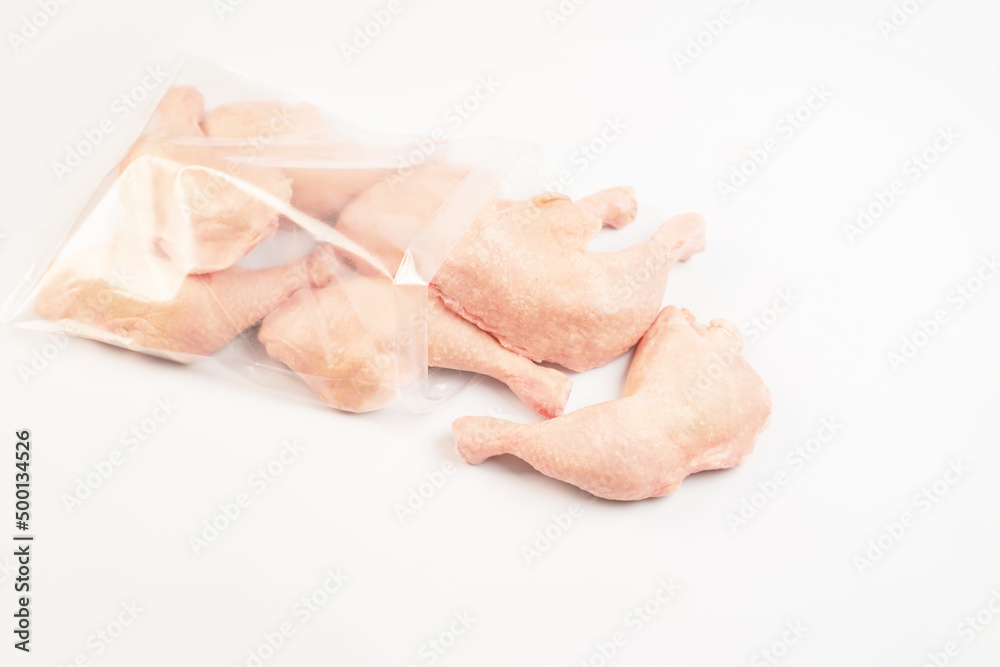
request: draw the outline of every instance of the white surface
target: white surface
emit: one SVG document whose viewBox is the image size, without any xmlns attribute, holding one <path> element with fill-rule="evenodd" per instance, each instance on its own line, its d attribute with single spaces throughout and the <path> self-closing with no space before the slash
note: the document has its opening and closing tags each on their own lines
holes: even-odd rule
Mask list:
<svg viewBox="0 0 1000 667">
<path fill-rule="evenodd" d="M 961 625 L 1000 590 L 1000 449 L 998 440 L 1000 277 L 959 310 L 950 292 L 1000 249 L 997 212 L 999 7 L 985 0 L 927 3 L 887 40 L 876 25 L 893 11 L 892 2 L 588 2 L 552 31 L 544 13 L 559 3 L 406 1 L 389 26 L 350 64 L 339 48 L 380 4 L 247 0 L 220 19 L 209 0 L 162 3 L 96 0 L 66 5 L 19 53 L 0 53 L 5 101 L 0 268 L 6 295 L 110 166 L 105 144 L 60 184 L 50 166 L 152 65 L 185 46 L 377 130 L 426 132 L 448 123 L 444 113 L 490 74 L 502 83 L 455 135 L 500 134 L 544 143 L 552 176 L 570 169 L 572 195 L 623 183 L 637 186 L 640 220 L 630 229 L 603 234 L 596 247 L 617 248 L 644 239 L 669 214 L 696 209 L 709 220 L 709 250 L 672 274 L 666 301 L 689 307 L 702 321 L 721 316 L 746 326 L 787 289 L 797 300 L 767 331 L 747 343 L 747 356 L 774 393 L 774 415 L 753 456 L 737 470 L 695 475 L 673 497 L 630 504 L 595 502 L 511 459 L 466 467 L 454 451 L 448 424 L 459 415 L 493 413 L 524 421 L 536 418 L 496 382 L 482 382 L 436 414 L 347 415 L 269 397 L 260 390 L 76 339 L 25 382 L 18 370 L 47 349 L 45 335 L 3 328 L 0 364 L 3 516 L 8 516 L 15 430 L 31 428 L 34 442 L 34 651 L 28 657 L 4 645 L 2 664 L 68 665 L 81 653 L 95 665 L 247 665 L 248 653 L 287 620 L 296 632 L 264 665 L 432 665 L 424 647 L 467 611 L 475 620 L 434 665 L 601 665 L 597 645 L 625 636 L 610 665 L 766 665 L 760 651 L 781 640 L 789 622 L 808 628 L 779 665 L 922 665 L 953 641 L 959 652 L 947 664 L 986 667 L 1000 657 L 1000 614 L 976 634 Z M 629 359 L 577 376 L 570 409 L 618 396 Z M 253 504 L 199 557 L 187 538 L 243 490 Z M 778 152 L 726 203 L 715 184 L 769 137 L 779 138 Z M 897 177 L 907 192 L 853 245 L 842 228 Z M 726 7 L 736 18 L 693 65 L 679 73 L 672 56 Z M 116 448 L 126 459 L 80 508 L 69 513 L 60 499 Z M 950 319 L 910 363 L 893 371 L 887 356 L 940 308 Z M 726 517 L 779 470 L 790 478 L 747 525 L 734 533 Z M 259 496 L 248 478 L 292 437 L 307 449 Z M 854 559 L 907 511 L 916 521 L 875 566 L 860 574 Z M 305 625 L 291 606 L 322 584 L 330 567 L 351 578 Z M 393 508 L 447 461 L 455 471 L 404 525 Z M 946 126 L 960 139 L 915 183 L 902 170 Z M 575 502 L 584 510 L 543 555 L 529 565 L 521 551 Z M 825 86 L 833 96 L 788 140 L 775 124 L 807 99 L 812 86 Z M 135 452 L 123 447 L 123 433 L 150 417 L 159 398 L 180 406 Z M 582 173 L 572 154 L 618 117 L 629 127 Z M 844 425 L 816 457 L 799 469 L 785 456 L 817 433 L 825 417 Z M 100 656 L 91 637 L 134 600 L 144 611 Z M 970 468 L 926 513 L 913 497 L 945 473 L 952 459 Z M 647 623 L 628 615 L 655 594 L 663 577 L 681 588 Z M 0 22 L 6 34 L 38 9 L 37 0 L 10 0 Z M 4 615 L 13 610 L 12 580 L 0 571 Z"/>
</svg>

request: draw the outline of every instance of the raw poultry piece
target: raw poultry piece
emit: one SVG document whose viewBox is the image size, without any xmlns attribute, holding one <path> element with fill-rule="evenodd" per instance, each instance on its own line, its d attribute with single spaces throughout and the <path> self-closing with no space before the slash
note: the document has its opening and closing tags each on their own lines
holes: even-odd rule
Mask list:
<svg viewBox="0 0 1000 667">
<path fill-rule="evenodd" d="M 337 228 L 350 238 L 360 243 L 379 258 L 391 273 L 395 273 L 407 248 L 426 226 L 436 212 L 461 183 L 467 172 L 448 165 L 427 165 L 416 169 L 406 177 L 385 179 L 365 190 L 342 211 L 337 221 Z M 630 187 L 618 187 L 602 191 L 578 201 L 576 205 L 584 211 L 601 219 L 605 225 L 618 228 L 634 220 L 637 207 L 634 190 Z M 500 199 L 492 201 L 484 214 L 514 205 L 516 201 Z"/>
<path fill-rule="evenodd" d="M 258 336 L 269 354 L 297 372 L 324 401 L 338 409 L 361 412 L 381 408 L 396 395 L 397 388 L 415 377 L 419 360 L 394 352 L 397 311 L 393 284 L 385 279 L 358 277 L 316 290 L 302 290 L 280 306 L 264 320 Z M 435 297 L 431 296 L 428 305 L 427 336 L 427 365 L 484 374 L 507 384 L 522 401 L 544 416 L 550 417 L 562 414 L 571 386 L 567 377 L 558 371 L 538 366 L 500 346 L 495 339 L 445 308 Z"/>
<path fill-rule="evenodd" d="M 637 201 L 634 189 L 629 186 L 614 187 L 596 193 L 576 202 L 578 207 L 584 211 L 602 220 L 603 225 L 617 229 L 624 227 L 633 221 L 637 214 Z"/>
<path fill-rule="evenodd" d="M 239 101 L 220 105 L 209 113 L 203 124 L 206 135 L 215 138 L 246 139 L 248 150 L 261 154 L 268 160 L 280 162 L 292 180 L 291 205 L 316 219 L 327 219 L 338 212 L 359 193 L 387 175 L 388 169 L 351 166 L 371 159 L 372 153 L 356 142 L 334 140 L 326 121 L 318 108 L 308 103 L 287 104 L 277 100 Z"/>
<path fill-rule="evenodd" d="M 342 211 L 337 220 L 336 229 L 362 245 L 380 260 L 391 274 L 396 273 L 406 249 L 425 227 L 435 213 L 464 179 L 465 172 L 453 167 L 441 165 L 428 165 L 416 169 L 406 177 L 385 179 L 373 185 L 361 193 Z"/>
<path fill-rule="evenodd" d="M 431 287 L 451 309 L 496 337 L 504 346 L 532 360 L 555 362 L 577 372 L 603 365 L 630 349 L 650 326 L 660 309 L 668 275 L 673 265 L 704 249 L 705 222 L 696 214 L 683 214 L 666 221 L 648 242 L 617 252 L 587 252 L 587 245 L 604 224 L 592 211 L 607 210 L 612 221 L 626 220 L 634 214 L 616 215 L 616 207 L 580 206 L 561 194 L 548 193 L 479 215 L 431 280 Z"/>
<path fill-rule="evenodd" d="M 152 349 L 182 355 L 208 355 L 226 345 L 244 330 L 258 322 L 295 291 L 308 286 L 325 286 L 332 278 L 331 262 L 335 259 L 330 249 L 323 245 L 307 257 L 292 263 L 261 270 L 252 270 L 234 267 L 215 273 L 188 276 L 180 273 L 170 261 L 155 255 L 145 256 L 143 266 L 125 268 L 114 259 L 122 256 L 122 250 L 110 244 L 92 246 L 54 265 L 47 274 L 34 304 L 36 313 L 52 320 L 67 319 L 93 329 L 95 337 L 129 347 Z"/>
<path fill-rule="evenodd" d="M 204 108 L 203 98 L 195 88 L 176 85 L 167 91 L 158 106 L 152 129 L 139 139 L 120 165 L 119 196 L 124 206 L 128 233 L 139 239 L 152 239 L 183 273 L 206 273 L 230 267 L 262 241 L 276 231 L 281 207 L 288 204 L 292 193 L 290 178 L 280 169 L 253 164 L 253 156 L 244 154 L 238 145 L 215 145 L 206 138 L 199 124 Z"/>
<path fill-rule="evenodd" d="M 742 343 L 734 324 L 718 319 L 705 328 L 687 310 L 665 307 L 638 345 L 621 399 L 587 407 L 552 420 L 526 425 L 485 417 L 463 417 L 454 422 L 453 429 L 458 449 L 465 460 L 475 465 L 492 456 L 508 453 L 523 459 L 543 474 L 573 484 L 599 497 L 615 500 L 636 500 L 673 493 L 685 477 L 698 471 L 734 467 L 752 451 L 755 439 L 768 423 L 772 399 L 760 378 L 741 356 Z"/>
</svg>

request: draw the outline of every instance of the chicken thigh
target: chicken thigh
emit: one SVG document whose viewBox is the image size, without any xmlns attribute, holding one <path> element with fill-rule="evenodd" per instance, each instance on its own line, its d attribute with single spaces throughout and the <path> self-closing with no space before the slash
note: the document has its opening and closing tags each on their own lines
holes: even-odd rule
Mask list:
<svg viewBox="0 0 1000 667">
<path fill-rule="evenodd" d="M 131 348 L 158 350 L 178 360 L 186 360 L 176 355 L 209 355 L 227 344 L 244 330 L 255 324 L 297 290 L 310 286 L 325 286 L 332 278 L 331 263 L 335 258 L 328 247 L 319 247 L 309 256 L 293 263 L 261 270 L 252 270 L 234 267 L 215 273 L 191 276 L 179 273 L 171 262 L 161 257 L 147 256 L 139 273 L 120 269 L 114 258 L 122 253 L 111 244 L 92 246 L 54 265 L 46 276 L 34 303 L 36 313 L 52 320 L 71 320 L 90 329 L 89 336 Z"/>
<path fill-rule="evenodd" d="M 673 265 L 704 249 L 704 220 L 696 214 L 684 214 L 666 221 L 648 242 L 614 253 L 587 252 L 587 244 L 601 229 L 603 220 L 562 195 L 550 193 L 488 211 L 478 217 L 435 274 L 430 285 L 448 307 L 496 337 L 506 347 L 532 360 L 555 362 L 577 372 L 604 365 L 632 347 L 647 330 L 660 309 L 669 272 Z"/>
<path fill-rule="evenodd" d="M 416 377 L 418 360 L 395 352 L 396 329 L 395 286 L 386 279 L 358 277 L 323 289 L 300 291 L 265 319 L 259 331 L 259 338 L 269 354 L 300 374 L 308 385 L 327 403 L 339 409 L 357 412 L 369 411 L 382 407 L 396 395 L 397 388 Z M 427 336 L 427 365 L 432 366 L 481 373 L 504 382 L 525 403 L 544 416 L 550 417 L 562 414 L 571 386 L 568 377 L 556 370 L 540 367 L 500 346 L 495 339 L 445 308 L 435 297 L 431 296 L 428 305 Z"/>
<path fill-rule="evenodd" d="M 206 273 L 230 267 L 262 241 L 276 231 L 281 207 L 288 204 L 292 193 L 291 179 L 280 169 L 252 164 L 253 156 L 247 157 L 240 146 L 214 144 L 206 139 L 199 124 L 204 108 L 202 96 L 193 87 L 177 86 L 169 89 L 159 103 L 153 129 L 138 140 L 120 165 L 119 196 L 125 209 L 128 233 L 139 239 L 152 239 L 183 273 Z"/>
<path fill-rule="evenodd" d="M 673 493 L 685 477 L 699 471 L 737 466 L 751 453 L 756 438 L 769 422 L 771 398 L 761 379 L 740 355 L 742 344 L 735 326 L 721 319 L 702 327 L 687 310 L 665 307 L 638 345 L 621 399 L 587 407 L 552 420 L 526 425 L 485 417 L 462 417 L 452 426 L 459 451 L 467 462 L 477 464 L 492 456 L 508 453 L 523 459 L 543 474 L 569 483 L 599 497 L 615 500 L 636 500 Z"/>
</svg>

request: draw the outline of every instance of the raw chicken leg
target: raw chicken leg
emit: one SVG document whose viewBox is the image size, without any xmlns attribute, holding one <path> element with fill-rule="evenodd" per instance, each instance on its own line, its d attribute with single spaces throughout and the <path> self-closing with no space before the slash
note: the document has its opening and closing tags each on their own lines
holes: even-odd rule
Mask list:
<svg viewBox="0 0 1000 667">
<path fill-rule="evenodd" d="M 501 346 L 493 337 L 447 309 L 435 295 L 429 294 L 428 363 L 432 366 L 464 371 L 470 371 L 490 376 L 504 383 L 527 405 L 544 417 L 550 418 L 562 415 L 572 386 L 568 378 L 560 371 L 539 366 Z"/>
<path fill-rule="evenodd" d="M 198 90 L 182 86 L 168 89 L 158 107 L 158 121 L 153 130 L 140 138 L 120 165 L 119 194 L 126 211 L 127 231 L 139 239 L 152 239 L 183 273 L 205 273 L 230 267 L 277 229 L 280 207 L 288 203 L 291 196 L 291 181 L 281 169 L 250 165 L 242 147 L 212 144 L 205 138 L 199 125 L 204 103 Z"/>
<path fill-rule="evenodd" d="M 591 406 L 549 421 L 526 425 L 485 417 L 463 417 L 454 422 L 453 429 L 459 452 L 473 465 L 495 455 L 510 453 L 526 461 L 543 474 L 571 483 L 595 495 L 612 500 L 636 500 L 673 493 L 685 477 L 698 471 L 738 466 L 752 450 L 756 438 L 769 422 L 771 398 L 763 382 L 740 355 L 742 344 L 734 324 L 716 319 L 707 327 L 698 324 L 687 310 L 665 307 L 639 344 L 628 375 L 623 398 Z"/>
<path fill-rule="evenodd" d="M 181 275 L 170 261 L 149 256 L 144 276 L 115 271 L 113 258 L 121 252 L 110 245 L 91 246 L 51 268 L 35 301 L 36 313 L 53 320 L 68 319 L 94 329 L 96 338 L 134 348 L 145 348 L 180 354 L 208 355 L 227 344 L 245 329 L 259 321 L 298 289 L 308 286 L 324 286 L 332 280 L 331 262 L 336 259 L 328 247 L 320 247 L 309 256 L 291 264 L 260 270 L 232 268 L 220 272 L 195 276 Z M 151 293 L 167 291 L 166 295 Z"/>
<path fill-rule="evenodd" d="M 397 387 L 415 377 L 416 368 L 412 360 L 394 353 L 395 322 L 394 287 L 388 280 L 359 277 L 324 289 L 300 291 L 265 319 L 260 329 L 259 338 L 269 354 L 300 374 L 309 386 L 327 403 L 340 409 L 361 412 L 381 408 L 396 395 Z M 489 375 L 508 385 L 520 399 L 544 416 L 551 417 L 562 413 L 572 384 L 557 370 L 540 367 L 500 346 L 495 339 L 445 308 L 435 297 L 431 296 L 428 305 L 427 340 L 428 365 Z"/>
<path fill-rule="evenodd" d="M 238 101 L 217 106 L 207 117 L 203 125 L 207 137 L 246 139 L 269 158 L 280 160 L 286 164 L 285 172 L 292 178 L 292 206 L 318 219 L 326 219 L 340 211 L 357 195 L 387 175 L 388 169 L 347 167 L 346 163 L 363 162 L 372 157 L 369 150 L 357 143 L 333 140 L 328 125 L 318 108 L 306 103 L 291 105 L 276 101 Z"/>
<path fill-rule="evenodd" d="M 587 244 L 601 229 L 602 220 L 582 209 L 613 211 L 608 217 L 617 223 L 630 217 L 613 213 L 617 208 L 591 204 L 581 207 L 562 195 L 547 193 L 480 216 L 457 244 L 430 283 L 448 307 L 495 336 L 505 346 L 531 359 L 555 362 L 577 372 L 604 365 L 634 345 L 658 315 L 670 267 L 704 249 L 704 221 L 696 214 L 682 214 L 665 222 L 648 242 L 619 252 L 607 253 L 587 252 Z"/>
</svg>

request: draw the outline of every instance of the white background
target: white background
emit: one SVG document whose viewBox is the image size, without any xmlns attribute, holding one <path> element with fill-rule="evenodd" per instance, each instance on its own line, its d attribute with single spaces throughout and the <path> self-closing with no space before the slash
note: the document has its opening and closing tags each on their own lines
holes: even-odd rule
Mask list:
<svg viewBox="0 0 1000 667">
<path fill-rule="evenodd" d="M 626 640 L 607 665 L 771 665 L 759 652 L 773 646 L 787 665 L 922 665 L 954 641 L 950 665 L 995 666 L 1000 656 L 1000 613 L 971 637 L 962 625 L 1000 591 L 999 277 L 959 308 L 954 290 L 1000 251 L 997 207 L 1000 7 L 989 1 L 928 2 L 887 38 L 877 26 L 894 12 L 891 1 L 586 2 L 553 28 L 546 15 L 558 2 L 402 0 L 402 9 L 362 53 L 347 63 L 340 46 L 385 3 L 249 0 L 222 15 L 209 0 L 70 2 L 15 53 L 9 39 L 38 8 L 38 0 L 6 0 L 0 17 L 3 127 L 0 289 L 9 294 L 114 162 L 115 133 L 61 183 L 51 168 L 152 65 L 168 63 L 176 48 L 188 48 L 375 130 L 422 133 L 443 125 L 445 112 L 490 74 L 502 84 L 453 135 L 497 134 L 544 145 L 551 177 L 569 169 L 571 196 L 623 183 L 637 187 L 641 213 L 633 228 L 603 234 L 594 247 L 619 248 L 643 240 L 669 215 L 695 209 L 708 219 L 708 250 L 673 272 L 665 301 L 690 308 L 703 321 L 720 316 L 751 328 L 785 289 L 795 304 L 747 341 L 746 355 L 772 390 L 775 412 L 753 455 L 739 469 L 693 476 L 671 497 L 634 503 L 596 502 L 512 459 L 467 467 L 455 453 L 448 424 L 462 414 L 495 414 L 526 422 L 537 418 L 498 383 L 484 380 L 435 413 L 350 415 L 270 396 L 252 386 L 77 339 L 41 364 L 46 334 L 4 327 L 0 333 L 0 485 L 12 485 L 14 431 L 32 429 L 34 486 L 33 653 L 17 653 L 5 628 L 2 664 L 93 665 L 241 665 L 286 620 L 296 631 L 264 665 L 430 665 L 427 648 L 464 611 L 475 620 L 434 665 L 601 665 L 599 647 L 621 631 Z M 293 437 L 306 450 L 198 557 L 188 542 Z M 61 498 L 121 445 L 122 434 L 151 417 L 158 398 L 180 406 L 82 505 L 69 512 Z M 572 409 L 618 396 L 629 359 L 575 377 Z M 725 202 L 716 185 L 771 136 L 779 150 Z M 864 234 L 850 242 L 844 228 L 897 178 L 906 190 Z M 350 580 L 305 624 L 292 608 L 338 567 Z M 894 370 L 888 356 L 942 308 L 949 319 L 909 362 Z M 917 180 L 903 172 L 912 156 L 931 146 L 940 128 L 952 128 L 959 139 Z M 394 508 L 446 462 L 456 471 L 403 523 Z M 628 127 L 584 172 L 573 157 L 610 119 Z M 734 529 L 728 517 L 781 470 L 789 478 L 746 524 Z M 735 19 L 682 69 L 674 56 L 726 8 Z M 583 512 L 530 564 L 523 552 L 574 502 Z M 789 138 L 776 125 L 806 101 L 815 85 L 831 97 Z M 927 511 L 914 497 L 945 474 L 951 460 L 969 468 Z M 817 434 L 824 418 L 842 426 L 801 469 L 786 457 Z M 94 637 L 132 600 L 144 611 L 107 649 Z M 14 609 L 11 575 L 0 570 L 4 624 Z M 668 603 L 649 602 L 664 578 L 680 588 Z M 871 568 L 857 562 L 881 536 L 886 552 Z M 916 520 L 896 539 L 882 533 L 908 511 Z M 786 623 L 800 623 L 805 633 L 784 651 Z M 627 615 L 647 602 L 652 613 L 640 625 Z"/>
</svg>

